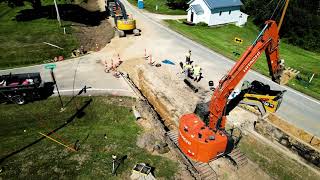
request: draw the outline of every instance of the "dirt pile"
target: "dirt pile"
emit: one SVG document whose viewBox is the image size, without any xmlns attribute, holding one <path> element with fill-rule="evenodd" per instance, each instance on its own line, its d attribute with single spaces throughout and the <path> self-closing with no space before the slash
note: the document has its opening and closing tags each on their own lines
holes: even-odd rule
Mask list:
<svg viewBox="0 0 320 180">
<path fill-rule="evenodd" d="M 100 8 L 100 0 L 88 0 L 86 1 L 82 1 L 80 4 L 80 6 L 88 10 L 89 11 L 93 11 L 91 12 L 95 11 L 99 11 L 103 9 Z"/>
<path fill-rule="evenodd" d="M 144 95 L 160 115 L 163 120 L 165 125 L 170 129 L 177 129 L 180 116 L 186 113 L 192 113 L 194 110 L 196 105 L 201 99 L 199 94 L 195 94 L 183 83 L 183 79 L 179 78 L 179 75 L 172 75 L 172 73 L 168 73 L 173 70 L 163 65 L 160 67 L 150 66 L 147 61 L 142 58 L 138 59 L 130 60 L 124 62 L 120 67 L 120 71 L 127 72 L 129 76 L 139 89 Z"/>
<path fill-rule="evenodd" d="M 86 0 L 88 1 L 84 1 L 80 2 L 76 1 L 75 4 L 80 4 L 78 5 L 91 13 L 95 13 L 99 14 L 99 15 L 98 19 L 102 19 L 102 21 L 98 21 L 95 26 L 91 26 L 87 24 L 82 24 L 78 23 L 74 25 L 76 31 L 75 33 L 80 43 L 79 44 L 84 47 L 84 50 L 89 51 L 97 51 L 104 47 L 106 44 L 110 43 L 111 40 L 114 36 L 114 30 L 110 23 L 109 23 L 107 19 L 103 20 L 107 16 L 102 12 L 105 11 L 104 2 L 105 1 L 97 0 Z"/>
<path fill-rule="evenodd" d="M 103 20 L 99 26 L 90 26 L 80 25 L 76 27 L 76 31 L 75 33 L 80 43 L 80 46 L 83 46 L 86 51 L 97 51 L 104 47 L 107 44 L 111 42 L 111 40 L 114 36 L 114 30 L 107 20 Z"/>
</svg>

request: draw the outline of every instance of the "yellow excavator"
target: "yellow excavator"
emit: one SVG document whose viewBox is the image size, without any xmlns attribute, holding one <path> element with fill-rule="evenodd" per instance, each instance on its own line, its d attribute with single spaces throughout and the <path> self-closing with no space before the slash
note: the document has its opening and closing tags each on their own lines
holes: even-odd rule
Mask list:
<svg viewBox="0 0 320 180">
<path fill-rule="evenodd" d="M 109 13 L 114 19 L 115 27 L 118 33 L 119 37 L 125 37 L 127 33 L 128 34 L 134 34 L 135 36 L 139 36 L 140 34 L 140 30 L 136 28 L 136 20 L 135 20 L 131 17 L 130 19 L 128 16 L 126 10 L 123 4 L 118 0 L 107 0 L 106 3 L 106 8 Z"/>
</svg>

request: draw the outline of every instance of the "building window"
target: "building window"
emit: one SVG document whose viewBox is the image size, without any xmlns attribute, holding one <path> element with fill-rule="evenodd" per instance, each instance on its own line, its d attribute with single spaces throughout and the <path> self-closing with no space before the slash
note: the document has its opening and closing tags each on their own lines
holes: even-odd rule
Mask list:
<svg viewBox="0 0 320 180">
<path fill-rule="evenodd" d="M 221 16 L 222 12 L 223 11 L 220 11 L 219 16 Z"/>
<path fill-rule="evenodd" d="M 229 10 L 229 14 L 231 14 L 231 10 Z"/>
</svg>

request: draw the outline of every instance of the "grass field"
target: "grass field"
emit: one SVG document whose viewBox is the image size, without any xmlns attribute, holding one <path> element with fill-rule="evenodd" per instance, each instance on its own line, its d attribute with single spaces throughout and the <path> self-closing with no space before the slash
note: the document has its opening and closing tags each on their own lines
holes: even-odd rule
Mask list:
<svg viewBox="0 0 320 180">
<path fill-rule="evenodd" d="M 144 9 L 145 9 L 150 12 L 159 14 L 176 15 L 183 15 L 187 14 L 187 12 L 183 10 L 179 9 L 174 10 L 169 8 L 166 4 L 167 1 L 165 0 L 145 0 L 144 3 Z M 137 0 L 128 0 L 130 3 L 136 6 L 137 6 Z M 158 5 L 158 10 L 156 10 L 156 6 Z"/>
<path fill-rule="evenodd" d="M 166 20 L 167 23 L 170 28 L 199 43 L 233 60 L 237 60 L 240 56 L 234 56 L 233 51 L 238 51 L 241 55 L 254 40 L 258 34 L 259 30 L 250 20 L 245 27 L 241 28 L 234 25 L 227 25 L 218 27 L 196 26 L 189 26 L 174 20 Z M 320 100 L 320 54 L 308 51 L 302 49 L 288 44 L 282 41 L 280 45 L 280 57 L 285 60 L 286 66 L 293 67 L 301 72 L 302 80 L 292 80 L 288 85 L 293 88 Z M 268 68 L 265 57 L 263 54 L 254 66 L 253 69 L 263 74 L 268 76 Z M 233 41 L 235 37 L 241 38 L 245 42 L 242 44 L 238 44 Z M 314 72 L 315 74 L 314 78 L 310 84 L 307 82 Z"/>
<path fill-rule="evenodd" d="M 82 118 L 77 118 L 50 136 L 64 143 L 73 146 L 77 139 L 81 145 L 79 151 L 73 152 L 58 144 L 48 139 L 44 139 L 20 152 L 4 160 L 0 165 L 2 171 L 0 175 L 0 179 L 43 179 L 47 178 L 52 179 L 129 179 L 133 166 L 137 163 L 144 162 L 155 168 L 154 175 L 158 178 L 173 179 L 177 168 L 177 163 L 160 156 L 152 155 L 143 149 L 136 146 L 136 142 L 137 136 L 144 131 L 135 123 L 135 119 L 131 111 L 131 107 L 134 100 L 130 98 L 123 98 L 119 103 L 119 98 L 111 97 L 94 97 L 90 105 L 84 110 L 85 114 Z M 61 113 L 58 98 L 50 98 L 44 101 L 40 101 L 21 106 L 10 104 L 0 104 L 0 111 L 1 117 L 0 124 L 0 140 L 1 144 L 0 159 L 42 137 L 38 132 L 47 133 L 60 126 L 75 112 L 75 106 L 81 107 L 88 98 L 83 97 L 76 100 L 77 103 L 72 103 L 67 110 Z M 111 156 L 114 154 L 120 157 L 128 155 L 117 171 L 118 177 L 111 176 L 112 164 Z"/>
<path fill-rule="evenodd" d="M 254 138 L 253 139 L 250 134 L 249 136 L 244 136 L 240 142 L 240 147 L 241 151 L 245 153 L 248 158 L 254 162 L 259 165 L 259 167 L 263 170 L 270 176 L 274 179 L 289 180 L 310 180 L 319 179 L 318 175 L 312 171 L 304 167 L 299 163 L 289 158 L 285 155 L 269 146 L 261 142 Z"/>
<path fill-rule="evenodd" d="M 0 52 L 0 69 L 2 69 L 42 63 L 45 60 L 53 59 L 56 56 L 62 55 L 65 57 L 69 57 L 72 49 L 77 47 L 78 43 L 75 37 L 73 36 L 71 27 L 65 27 L 68 34 L 64 35 L 63 29 L 59 27 L 57 20 L 43 19 L 45 18 L 30 21 L 18 22 L 14 19 L 18 12 L 24 9 L 31 8 L 31 6 L 27 4 L 23 7 L 13 8 L 9 8 L 6 3 L 0 3 Z M 43 43 L 46 42 L 54 44 L 64 48 L 63 50 L 52 47 Z"/>
</svg>

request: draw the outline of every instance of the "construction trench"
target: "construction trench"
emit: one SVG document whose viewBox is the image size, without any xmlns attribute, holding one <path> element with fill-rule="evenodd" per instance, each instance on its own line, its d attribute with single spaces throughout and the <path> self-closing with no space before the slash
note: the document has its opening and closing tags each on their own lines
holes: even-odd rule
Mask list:
<svg viewBox="0 0 320 180">
<path fill-rule="evenodd" d="M 227 158 L 222 158 L 206 163 L 198 163 L 187 158 L 179 149 L 177 145 L 178 126 L 180 116 L 187 113 L 192 113 L 199 102 L 206 102 L 210 100 L 212 93 L 208 87 L 199 87 L 199 92 L 196 93 L 183 82 L 184 77 L 180 73 L 179 67 L 164 64 L 160 67 L 151 66 L 145 58 L 138 58 L 125 61 L 119 68 L 128 83 L 136 93 L 139 100 L 136 110 L 140 112 L 142 116 L 150 116 L 146 119 L 152 119 L 153 130 L 162 138 L 177 155 L 177 159 L 183 164 L 183 168 L 189 175 L 193 179 L 217 179 L 225 173 L 231 174 L 231 177 L 243 179 L 255 177 L 256 178 L 269 179 L 269 176 L 259 171 L 255 164 L 243 157 L 241 160 L 246 159 L 240 165 L 226 168 L 221 172 L 221 165 Z M 245 135 L 253 136 L 257 133 L 278 146 L 286 147 L 292 153 L 298 155 L 300 161 L 315 171 L 319 171 L 320 163 L 320 139 L 290 124 L 273 114 L 271 114 L 262 120 L 257 114 L 257 110 L 242 105 L 235 108 L 228 117 L 227 127 L 237 127 L 241 129 Z M 237 156 L 241 153 L 237 148 L 233 153 Z M 245 170 L 250 168 L 251 174 Z M 173 71 L 177 72 L 177 74 L 171 72 Z"/>
<path fill-rule="evenodd" d="M 147 127 L 150 136 L 157 136 L 157 138 L 149 138 L 149 144 L 152 140 L 159 139 L 168 144 L 180 166 L 179 177 L 175 179 L 217 179 L 223 177 L 228 174 L 229 179 L 273 179 L 261 169 L 253 162 L 240 152 L 238 147 L 229 155 L 239 157 L 238 165 L 232 164 L 230 160 L 225 158 L 221 158 L 207 163 L 198 163 L 189 159 L 182 153 L 177 144 L 179 119 L 184 114 L 193 113 L 198 103 L 208 102 L 211 99 L 212 93 L 209 86 L 205 87 L 196 84 L 198 91 L 196 92 L 184 83 L 184 77 L 179 66 L 161 63 L 161 67 L 152 66 L 145 57 L 138 57 L 130 56 L 118 68 L 123 77 L 131 87 L 138 98 L 138 102 L 135 108 L 141 115 L 142 119 L 136 121 L 143 124 L 149 121 Z M 237 106 L 228 116 L 227 127 L 238 127 L 247 136 L 249 136 L 269 145 L 272 144 L 285 148 L 291 153 L 295 155 L 300 155 L 298 161 L 307 166 L 319 175 L 320 157 L 320 139 L 290 124 L 273 114 L 271 114 L 263 119 L 258 115 L 257 110 L 250 107 L 242 106 Z M 140 142 L 138 138 L 138 146 L 153 152 L 153 147 L 144 142 Z M 110 20 L 109 21 L 114 27 L 114 22 Z M 122 41 L 118 41 L 122 45 Z"/>
</svg>

